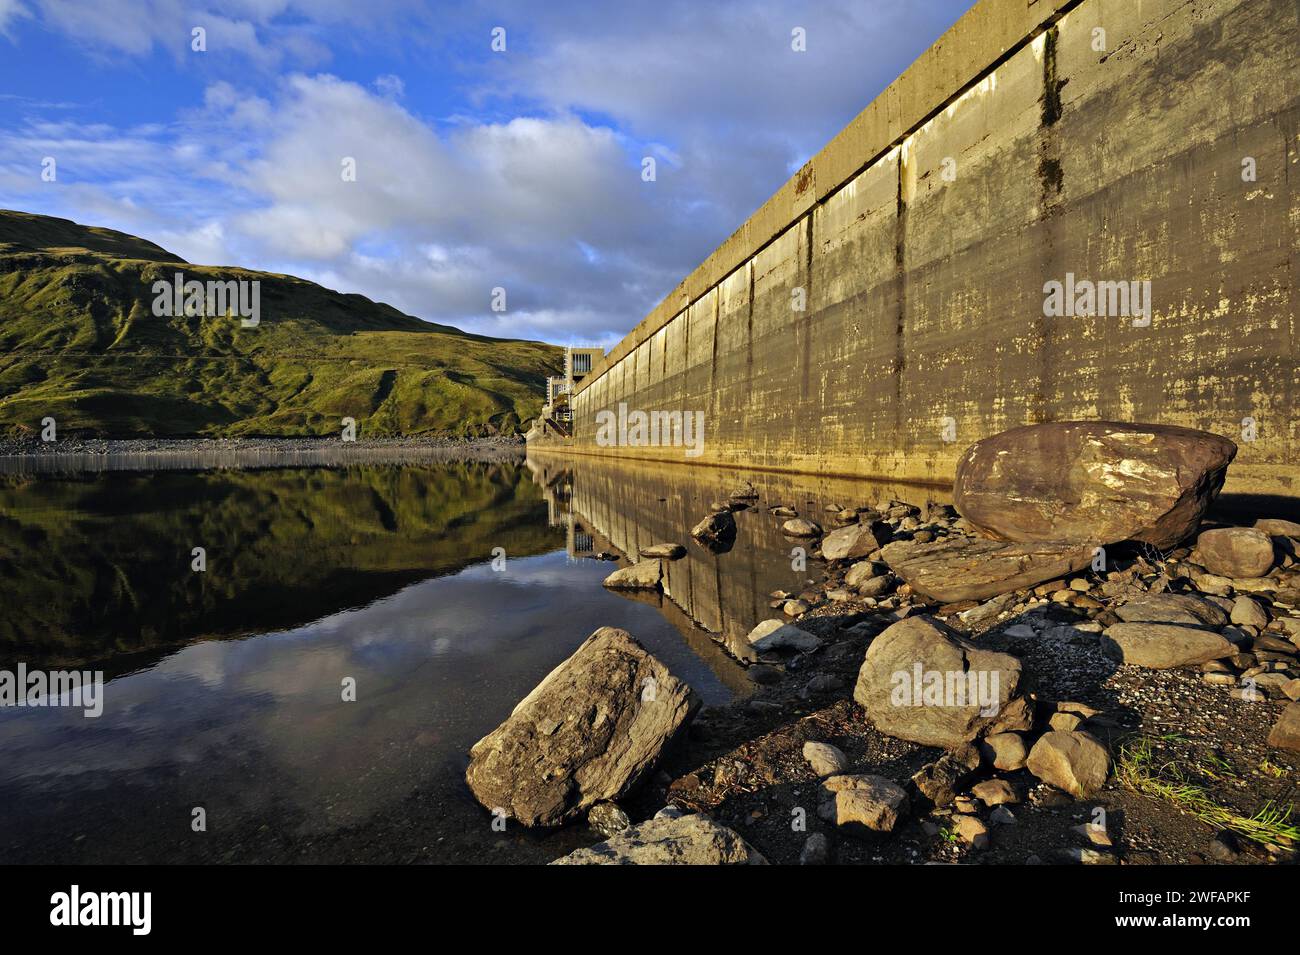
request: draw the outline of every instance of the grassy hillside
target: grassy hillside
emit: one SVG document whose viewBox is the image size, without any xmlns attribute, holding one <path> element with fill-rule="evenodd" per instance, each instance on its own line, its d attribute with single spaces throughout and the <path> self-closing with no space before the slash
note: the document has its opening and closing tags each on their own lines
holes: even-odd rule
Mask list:
<svg viewBox="0 0 1300 955">
<path fill-rule="evenodd" d="M 77 432 L 113 436 L 170 435 L 335 435 L 344 417 L 356 418 L 360 438 L 399 434 L 487 434 L 514 432 L 540 409 L 546 376 L 560 371 L 562 350 L 546 344 L 472 336 L 450 327 L 427 323 L 358 295 L 341 294 L 291 276 L 189 264 L 141 238 L 53 218 L 0 210 L 0 431 L 39 430 L 42 417 L 54 417 L 63 436 Z M 261 280 L 261 322 L 247 329 L 234 317 L 156 317 L 153 312 L 155 280 L 171 281 L 177 270 L 189 281 Z"/>
</svg>

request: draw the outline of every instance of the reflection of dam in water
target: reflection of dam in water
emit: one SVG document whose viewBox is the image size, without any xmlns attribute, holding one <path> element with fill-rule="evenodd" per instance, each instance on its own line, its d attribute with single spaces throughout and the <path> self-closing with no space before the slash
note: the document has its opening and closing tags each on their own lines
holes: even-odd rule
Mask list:
<svg viewBox="0 0 1300 955">
<path fill-rule="evenodd" d="M 780 530 L 784 520 L 769 513 L 770 506 L 785 505 L 830 529 L 828 506 L 851 507 L 893 499 L 921 505 L 952 500 L 945 488 L 802 475 L 642 463 L 580 455 L 552 455 L 530 450 L 528 462 L 547 499 L 552 526 L 564 526 L 568 551 L 574 557 L 593 556 L 608 550 L 635 561 L 641 548 L 669 541 L 687 546 L 685 558 L 665 562 L 664 597 L 640 595 L 636 598 L 654 600 L 701 656 L 720 653 L 714 639 L 739 658 L 748 656 L 747 634 L 761 620 L 781 616 L 780 610 L 771 608 L 773 590 L 797 593 L 822 580 L 822 564 L 809 560 L 804 571 L 796 570 L 793 549 L 810 543 L 786 537 Z M 747 480 L 760 494 L 753 506 L 736 513 L 737 537 L 732 550 L 717 555 L 689 537 L 692 526 Z"/>
</svg>

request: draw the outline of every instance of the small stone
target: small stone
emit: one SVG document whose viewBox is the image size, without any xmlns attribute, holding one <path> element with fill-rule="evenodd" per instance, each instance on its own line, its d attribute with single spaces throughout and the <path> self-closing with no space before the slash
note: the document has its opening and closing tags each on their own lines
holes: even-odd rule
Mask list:
<svg viewBox="0 0 1300 955">
<path fill-rule="evenodd" d="M 800 865 L 825 865 L 829 858 L 829 843 L 827 837 L 821 833 L 813 833 L 806 839 L 800 854 Z"/>
<path fill-rule="evenodd" d="M 822 535 L 822 528 L 814 522 L 803 518 L 793 518 L 784 522 L 782 526 L 782 533 L 788 536 L 806 538 L 818 537 Z"/>
<path fill-rule="evenodd" d="M 604 586 L 611 589 L 635 590 L 640 589 L 659 589 L 662 578 L 662 562 L 658 559 L 642 561 L 616 571 L 608 576 L 603 582 Z"/>
<path fill-rule="evenodd" d="M 1113 843 L 1105 827 L 1095 823 L 1087 823 L 1074 827 L 1073 831 L 1087 839 L 1092 845 L 1110 848 Z"/>
<path fill-rule="evenodd" d="M 587 820 L 589 826 L 603 836 L 608 837 L 626 829 L 631 825 L 630 818 L 617 804 L 610 802 L 601 802 L 592 806 L 588 813 Z"/>
<path fill-rule="evenodd" d="M 865 598 L 875 598 L 883 595 L 893 586 L 893 578 L 887 574 L 874 577 L 862 582 L 858 587 L 858 594 Z"/>
<path fill-rule="evenodd" d="M 987 806 L 996 806 L 1006 804 L 1015 804 L 1020 801 L 1020 797 L 1010 783 L 1002 779 L 991 779 L 978 784 L 971 788 L 972 794 Z"/>
<path fill-rule="evenodd" d="M 1269 616 L 1260 603 L 1251 597 L 1240 596 L 1234 601 L 1230 619 L 1233 624 L 1246 625 L 1264 628 L 1269 624 Z"/>
<path fill-rule="evenodd" d="M 1208 850 L 1210 856 L 1220 862 L 1229 863 L 1237 861 L 1240 855 L 1239 845 L 1234 837 L 1229 832 L 1218 832 L 1211 841 Z"/>
<path fill-rule="evenodd" d="M 1083 723 L 1083 719 L 1077 714 L 1065 712 L 1058 712 L 1052 714 L 1049 720 L 1049 725 L 1053 730 L 1070 731 L 1077 729 Z"/>
<path fill-rule="evenodd" d="M 995 768 L 1004 771 L 1014 771 L 1024 767 L 1028 752 L 1023 738 L 1020 734 L 1008 732 L 990 735 L 983 740 L 982 748 Z"/>
<path fill-rule="evenodd" d="M 860 824 L 874 831 L 889 832 L 893 830 L 907 807 L 907 797 L 903 788 L 883 777 L 866 774 L 832 776 L 823 781 L 823 789 L 833 794 L 836 825 Z"/>
<path fill-rule="evenodd" d="M 802 752 L 804 757 L 818 776 L 829 776 L 843 773 L 848 769 L 850 764 L 847 756 L 835 746 L 820 742 L 809 741 L 805 743 Z"/>
<path fill-rule="evenodd" d="M 910 778 L 921 794 L 940 807 L 953 803 L 956 797 L 956 790 L 963 786 L 981 766 L 981 755 L 975 747 L 966 745 L 945 754 L 935 761 L 926 765 Z"/>
<path fill-rule="evenodd" d="M 891 540 L 892 532 L 888 525 L 878 521 L 870 521 L 863 523 L 855 523 L 831 532 L 822 542 L 822 555 L 828 560 L 850 560 L 866 557 Z"/>
<path fill-rule="evenodd" d="M 1017 823 L 1016 818 L 1013 813 L 1004 806 L 1000 805 L 993 808 L 989 816 L 989 821 L 998 825 L 1013 825 Z"/>
<path fill-rule="evenodd" d="M 752 649 L 760 653 L 788 650 L 801 652 L 811 650 L 821 646 L 822 642 L 818 637 L 796 626 L 774 619 L 762 621 L 747 637 Z"/>
<path fill-rule="evenodd" d="M 988 827 L 977 817 L 970 815 L 962 815 L 955 818 L 954 823 L 954 831 L 960 839 L 976 849 L 986 849 L 990 842 Z"/>
<path fill-rule="evenodd" d="M 1077 848 L 1072 847 L 1055 850 L 1053 854 L 1056 858 L 1063 862 L 1087 865 L 1117 865 L 1118 861 L 1113 855 L 1091 848 Z"/>
<path fill-rule="evenodd" d="M 1233 592 L 1233 582 L 1231 578 L 1206 573 L 1194 576 L 1193 581 L 1197 589 L 1203 593 L 1226 597 Z"/>
<path fill-rule="evenodd" d="M 810 609 L 809 603 L 802 599 L 794 599 L 786 601 L 782 606 L 782 609 L 785 614 L 792 617 L 796 617 L 805 613 Z"/>
<path fill-rule="evenodd" d="M 733 546 L 736 535 L 736 525 L 734 515 L 728 510 L 719 510 L 708 515 L 692 529 L 691 536 L 708 549 L 718 552 L 728 551 Z"/>
</svg>

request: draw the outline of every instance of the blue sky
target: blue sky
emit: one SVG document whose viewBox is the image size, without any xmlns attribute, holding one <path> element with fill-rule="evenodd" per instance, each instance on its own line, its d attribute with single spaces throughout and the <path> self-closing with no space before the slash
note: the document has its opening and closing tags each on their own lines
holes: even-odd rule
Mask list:
<svg viewBox="0 0 1300 955">
<path fill-rule="evenodd" d="M 656 3 L 494 2 L 413 3 L 401 0 L 0 0 L 0 205 L 123 230 L 153 240 L 191 261 L 286 272 L 391 304 L 411 314 L 485 334 L 610 346 L 785 180 L 964 12 L 969 0 L 664 0 Z M 495 287 L 506 289 L 507 312 L 489 309 Z M 806 51 L 790 48 L 795 27 L 806 31 Z M 55 181 L 40 177 L 45 157 L 55 159 Z M 205 30 L 206 51 L 192 50 L 194 28 Z M 645 157 L 655 159 L 655 181 L 641 179 Z M 355 182 L 342 177 L 343 159 L 355 159 Z M 491 49 L 496 27 L 505 30 L 505 51 Z"/>
</svg>

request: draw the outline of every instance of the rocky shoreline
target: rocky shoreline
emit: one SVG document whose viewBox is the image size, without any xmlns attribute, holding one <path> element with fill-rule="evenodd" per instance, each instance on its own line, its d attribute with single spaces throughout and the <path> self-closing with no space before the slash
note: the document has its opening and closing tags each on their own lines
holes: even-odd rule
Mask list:
<svg viewBox="0 0 1300 955">
<path fill-rule="evenodd" d="M 695 709 L 674 689 L 674 720 L 637 690 L 637 676 L 658 664 L 624 633 L 618 651 L 637 666 L 614 667 L 581 651 L 561 666 L 571 675 L 559 697 L 554 673 L 527 698 L 551 715 L 541 727 L 525 705 L 472 751 L 468 780 L 479 801 L 513 823 L 532 822 L 511 808 L 511 797 L 543 777 L 554 795 L 542 825 L 587 821 L 598 844 L 567 857 L 565 863 L 910 863 L 959 861 L 978 864 L 1295 863 L 1300 832 L 1300 553 L 1300 523 L 1263 515 L 1248 528 L 1204 521 L 1236 448 L 1219 436 L 1154 426 L 1075 422 L 989 438 L 997 468 L 977 467 L 989 446 L 971 448 L 950 505 L 923 508 L 904 501 L 842 502 L 819 514 L 801 514 L 792 502 L 760 501 L 751 486 L 733 489 L 693 529 L 694 544 L 720 553 L 738 545 L 734 512 L 763 511 L 809 558 L 805 590 L 770 594 L 771 618 L 755 627 L 741 656 L 757 692 L 728 706 Z M 635 556 L 605 582 L 614 589 L 651 590 L 663 587 L 663 562 L 681 558 L 683 544 L 668 541 Z M 617 740 L 598 728 L 631 725 L 659 756 L 626 774 L 607 759 Z M 495 790 L 479 776 L 490 753 Z"/>
<path fill-rule="evenodd" d="M 106 438 L 71 436 L 47 443 L 32 435 L 0 437 L 0 465 L 15 469 L 51 467 L 70 470 L 175 467 L 306 466 L 362 462 L 391 463 L 467 459 L 481 460 L 521 460 L 526 448 L 522 436 L 451 437 L 417 436 L 343 441 L 336 437 L 142 438 Z"/>
</svg>

